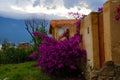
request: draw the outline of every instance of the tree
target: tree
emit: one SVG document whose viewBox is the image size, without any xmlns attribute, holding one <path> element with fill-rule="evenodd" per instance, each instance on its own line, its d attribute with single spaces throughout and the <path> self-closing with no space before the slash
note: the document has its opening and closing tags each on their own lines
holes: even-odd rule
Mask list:
<svg viewBox="0 0 120 80">
<path fill-rule="evenodd" d="M 6 38 L 3 40 L 2 46 L 2 50 L 5 51 L 9 48 L 8 41 Z"/>
<path fill-rule="evenodd" d="M 48 21 L 44 19 L 40 19 L 32 18 L 33 19 L 29 19 L 25 20 L 26 29 L 28 33 L 29 33 L 32 38 L 32 40 L 35 46 L 37 47 L 39 43 L 41 43 L 42 40 L 40 40 L 42 39 L 38 37 L 33 35 L 33 32 L 38 31 L 46 34 L 47 33 L 46 28 L 48 24 Z"/>
</svg>

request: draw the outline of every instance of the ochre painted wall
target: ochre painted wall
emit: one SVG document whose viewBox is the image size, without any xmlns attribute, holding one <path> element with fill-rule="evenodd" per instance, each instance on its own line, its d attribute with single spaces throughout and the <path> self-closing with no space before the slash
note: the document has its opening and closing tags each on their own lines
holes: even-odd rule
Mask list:
<svg viewBox="0 0 120 80">
<path fill-rule="evenodd" d="M 98 68 L 102 66 L 105 61 L 108 61 L 113 60 L 115 63 L 120 64 L 120 21 L 116 21 L 114 17 L 115 17 L 115 13 L 116 7 L 120 4 L 120 0 L 108 0 L 103 6 L 103 12 L 99 13 L 100 12 L 92 12 L 83 19 L 81 20 L 80 31 L 80 35 L 81 33 L 83 37 L 82 42 L 83 40 L 82 47 L 87 51 L 87 55 L 88 63 L 92 66 Z M 58 39 L 58 35 L 57 34 L 58 30 L 58 26 L 57 27 L 53 26 L 55 27 L 52 27 L 53 31 L 52 36 L 53 34 L 54 38 Z M 75 25 L 71 24 L 74 25 L 70 27 L 70 37 L 74 35 L 76 30 L 76 29 Z M 68 25 L 71 25 L 68 21 L 66 22 L 70 24 Z M 61 24 L 62 22 L 62 21 L 58 24 Z M 67 21 L 65 20 L 63 20 L 63 21 Z M 63 23 L 66 24 L 65 22 Z"/>
<path fill-rule="evenodd" d="M 98 13 L 94 12 L 91 13 L 87 16 L 81 21 L 80 31 L 83 36 L 83 46 L 87 52 L 87 54 L 88 64 L 89 64 L 94 67 L 99 68 L 100 66 L 99 50 L 99 42 L 98 27 L 98 22 L 99 24 L 98 19 Z"/>
<path fill-rule="evenodd" d="M 105 61 L 105 57 L 104 44 L 104 31 L 103 27 L 104 29 L 103 22 L 103 12 L 100 12 L 99 15 L 99 25 L 98 23 L 99 27 L 98 25 L 99 37 L 99 46 L 100 60 L 100 66 L 102 67 Z"/>
<path fill-rule="evenodd" d="M 105 47 L 104 45 L 105 49 L 105 59 L 106 61 L 113 60 L 115 63 L 120 64 L 120 21 L 116 21 L 115 19 L 116 7 L 120 4 L 120 0 L 111 0 L 107 1 L 104 5 L 103 10 L 103 14 L 104 28 L 104 43 Z"/>
</svg>

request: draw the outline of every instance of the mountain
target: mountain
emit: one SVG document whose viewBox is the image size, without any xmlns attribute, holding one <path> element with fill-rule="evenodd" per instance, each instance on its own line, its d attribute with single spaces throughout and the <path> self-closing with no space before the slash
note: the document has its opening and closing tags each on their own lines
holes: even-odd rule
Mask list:
<svg viewBox="0 0 120 80">
<path fill-rule="evenodd" d="M 4 39 L 7 39 L 9 42 L 16 43 L 16 44 L 20 42 L 28 42 L 32 39 L 31 38 L 29 34 L 26 30 L 25 27 L 24 20 L 13 19 L 9 18 L 0 17 L 0 43 L 2 43 Z"/>
</svg>

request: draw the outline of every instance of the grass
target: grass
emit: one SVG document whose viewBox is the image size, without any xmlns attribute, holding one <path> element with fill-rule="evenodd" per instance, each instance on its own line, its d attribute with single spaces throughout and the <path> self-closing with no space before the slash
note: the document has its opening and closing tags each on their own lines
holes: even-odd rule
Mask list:
<svg viewBox="0 0 120 80">
<path fill-rule="evenodd" d="M 32 66 L 36 63 L 34 62 L 24 62 L 26 63 L 15 64 L 11 64 L 1 65 L 0 68 L 0 80 L 2 80 L 6 78 L 9 78 L 6 80 L 52 80 L 54 79 L 50 79 L 52 78 L 44 73 L 40 72 L 40 67 L 36 67 Z"/>
<path fill-rule="evenodd" d="M 32 61 L 30 62 L 28 62 L 16 64 L 10 64 L 0 65 L 0 80 L 84 80 L 86 79 L 76 78 L 58 78 L 52 77 L 46 74 L 41 72 L 40 69 L 40 67 L 36 67 L 32 66 L 36 63 Z"/>
</svg>

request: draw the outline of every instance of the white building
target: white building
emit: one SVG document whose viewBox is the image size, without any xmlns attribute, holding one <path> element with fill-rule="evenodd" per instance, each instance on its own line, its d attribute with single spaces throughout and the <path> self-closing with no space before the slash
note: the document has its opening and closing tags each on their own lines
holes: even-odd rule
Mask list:
<svg viewBox="0 0 120 80">
<path fill-rule="evenodd" d="M 2 44 L 0 44 L 0 51 L 2 47 Z"/>
</svg>

